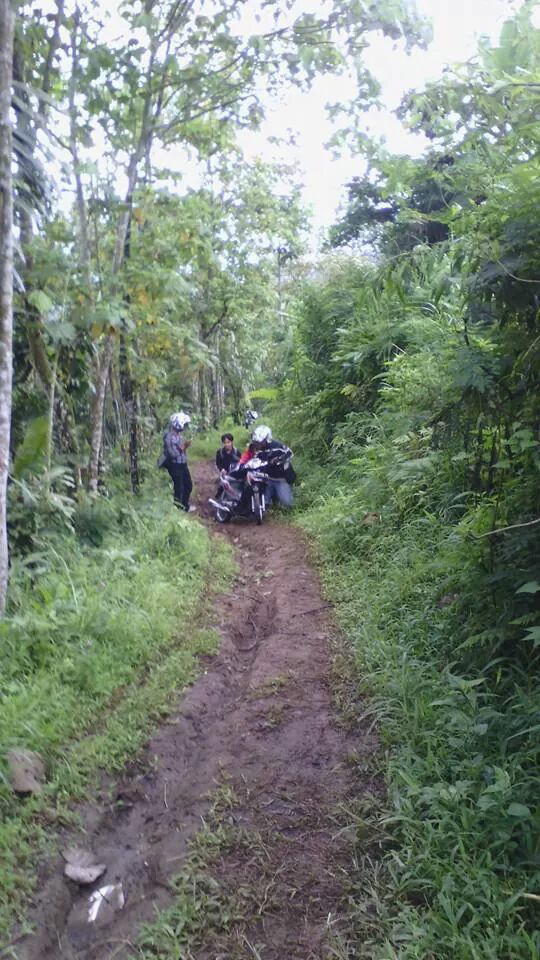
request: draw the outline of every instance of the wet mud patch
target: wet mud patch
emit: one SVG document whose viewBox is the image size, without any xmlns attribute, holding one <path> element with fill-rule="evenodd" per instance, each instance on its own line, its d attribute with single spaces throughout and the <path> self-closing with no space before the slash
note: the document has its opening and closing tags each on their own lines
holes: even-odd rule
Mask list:
<svg viewBox="0 0 540 960">
<path fill-rule="evenodd" d="M 105 780 L 101 789 L 80 812 L 82 828 L 61 838 L 61 845 L 86 846 L 108 870 L 92 887 L 80 887 L 63 877 L 61 857 L 42 868 L 41 885 L 30 917 L 36 934 L 21 939 L 12 947 L 18 960 L 50 960 L 63 957 L 92 960 L 143 956 L 138 940 L 142 928 L 175 903 L 178 881 L 189 857 L 190 843 L 207 828 L 216 790 L 225 783 L 235 799 L 222 824 L 229 840 L 216 851 L 206 879 L 219 891 L 219 902 L 230 905 L 227 925 L 202 922 L 186 957 L 207 960 L 259 957 L 263 960 L 321 960 L 344 919 L 344 900 L 352 858 L 352 836 L 342 812 L 351 799 L 376 788 L 368 776 L 360 783 L 356 770 L 367 767 L 376 748 L 374 732 L 345 726 L 334 705 L 332 667 L 334 628 L 315 573 L 306 558 L 306 546 L 298 529 L 272 520 L 270 513 L 262 527 L 243 521 L 214 526 L 216 536 L 228 537 L 236 549 L 238 572 L 232 593 L 217 600 L 213 625 L 222 638 L 218 655 L 203 658 L 201 675 L 152 738 L 142 756 L 117 781 Z M 122 888 L 122 906 L 104 910 L 98 920 L 89 922 L 90 896 L 105 886 Z M 199 513 L 210 523 L 206 503 L 216 483 L 212 466 L 200 463 L 195 470 Z M 144 954 L 174 958 L 174 951 Z"/>
</svg>

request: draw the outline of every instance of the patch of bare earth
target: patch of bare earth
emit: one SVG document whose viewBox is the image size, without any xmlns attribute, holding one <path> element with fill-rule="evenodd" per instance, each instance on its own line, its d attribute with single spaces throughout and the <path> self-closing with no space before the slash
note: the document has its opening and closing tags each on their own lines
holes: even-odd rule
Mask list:
<svg viewBox="0 0 540 960">
<path fill-rule="evenodd" d="M 240 569 L 232 593 L 217 602 L 214 620 L 222 639 L 219 655 L 205 660 L 204 673 L 181 699 L 176 711 L 151 739 L 143 756 L 126 773 L 122 780 L 102 790 L 82 812 L 84 829 L 68 840 L 91 849 L 108 871 L 93 887 L 81 888 L 63 877 L 61 858 L 46 867 L 31 916 L 37 933 L 19 942 L 15 949 L 19 960 L 48 960 L 62 957 L 97 960 L 138 955 L 134 945 L 140 928 L 174 900 L 169 881 L 181 872 L 191 840 L 208 814 L 216 787 L 226 781 L 237 799 L 229 820 L 242 833 L 242 842 L 223 849 L 211 871 L 225 899 L 246 891 L 252 907 L 224 931 L 211 930 L 191 955 L 198 960 L 253 958 L 264 960 L 321 960 L 342 920 L 352 853 L 352 838 L 341 813 L 352 798 L 373 785 L 359 782 L 352 759 L 367 759 L 376 747 L 371 733 L 345 728 L 337 713 L 332 696 L 332 622 L 315 573 L 306 558 L 306 544 L 296 528 L 273 521 L 270 513 L 261 528 L 245 520 L 215 527 L 216 534 L 233 540 Z M 104 883 L 122 885 L 125 901 L 122 911 L 107 911 L 101 921 L 88 923 L 89 894 Z M 206 499 L 214 490 L 214 470 L 202 463 L 195 468 L 200 513 L 207 516 Z"/>
</svg>

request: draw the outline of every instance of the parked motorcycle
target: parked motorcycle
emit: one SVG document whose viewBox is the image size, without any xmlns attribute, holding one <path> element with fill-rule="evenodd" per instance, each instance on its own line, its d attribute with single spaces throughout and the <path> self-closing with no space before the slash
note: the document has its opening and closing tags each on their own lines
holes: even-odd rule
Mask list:
<svg viewBox="0 0 540 960">
<path fill-rule="evenodd" d="M 258 419 L 259 415 L 257 411 L 247 409 L 245 413 L 244 418 L 244 425 L 246 429 L 250 429 L 254 422 Z"/>
<path fill-rule="evenodd" d="M 221 491 L 217 499 L 209 498 L 209 502 L 215 509 L 215 517 L 218 522 L 223 523 L 229 522 L 234 516 L 254 517 L 258 525 L 262 524 L 266 509 L 265 492 L 265 487 L 270 477 L 267 471 L 270 464 L 279 464 L 285 467 L 290 460 L 292 455 L 289 450 L 282 451 L 278 449 L 256 455 L 249 460 L 245 464 L 236 466 L 229 474 L 221 473 Z"/>
</svg>

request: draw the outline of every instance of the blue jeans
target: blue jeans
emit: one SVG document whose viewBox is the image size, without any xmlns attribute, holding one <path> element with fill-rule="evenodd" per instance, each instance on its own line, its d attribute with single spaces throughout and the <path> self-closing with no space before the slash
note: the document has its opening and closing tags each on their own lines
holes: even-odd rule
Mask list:
<svg viewBox="0 0 540 960">
<path fill-rule="evenodd" d="M 293 492 L 289 483 L 283 478 L 269 480 L 265 486 L 265 500 L 267 505 L 270 505 L 273 500 L 277 500 L 281 505 L 288 507 L 292 507 L 294 502 Z"/>
</svg>

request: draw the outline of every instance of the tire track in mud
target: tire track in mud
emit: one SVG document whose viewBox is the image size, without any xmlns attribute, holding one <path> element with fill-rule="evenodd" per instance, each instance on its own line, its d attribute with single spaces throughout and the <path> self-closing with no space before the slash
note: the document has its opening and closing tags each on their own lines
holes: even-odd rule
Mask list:
<svg viewBox="0 0 540 960">
<path fill-rule="evenodd" d="M 218 655 L 204 658 L 204 672 L 179 701 L 176 712 L 157 730 L 140 759 L 117 781 L 106 782 L 98 796 L 80 810 L 84 829 L 65 840 L 90 848 L 109 868 L 98 884 L 122 883 L 126 906 L 100 923 L 88 924 L 89 887 L 81 890 L 63 878 L 61 857 L 44 869 L 31 917 L 37 931 L 15 947 L 18 960 L 107 960 L 138 955 L 133 947 L 139 928 L 172 902 L 169 880 L 181 871 L 190 843 L 211 807 L 211 794 L 225 776 L 237 798 L 233 821 L 265 851 L 260 858 L 250 848 L 226 851 L 215 868 L 216 882 L 232 897 L 240 887 L 262 890 L 257 910 L 225 935 L 211 933 L 193 956 L 194 960 L 247 960 L 257 955 L 263 960 L 323 960 L 329 930 L 338 928 L 352 855 L 350 831 L 340 829 L 336 812 L 351 796 L 373 788 L 373 783 L 358 783 L 354 770 L 356 760 L 370 757 L 376 746 L 373 733 L 347 730 L 339 721 L 332 699 L 331 654 L 332 626 L 316 575 L 306 560 L 306 546 L 298 529 L 272 521 L 270 514 L 262 527 L 240 520 L 215 529 L 216 534 L 233 540 L 240 569 L 232 593 L 217 600 L 214 622 L 222 638 Z M 214 467 L 203 463 L 195 468 L 200 513 L 207 518 L 206 497 L 214 492 Z"/>
</svg>

